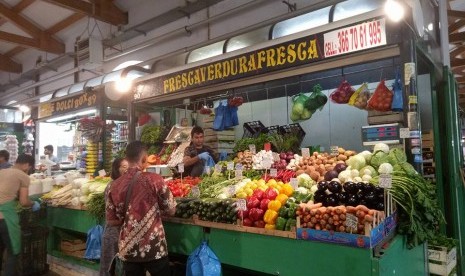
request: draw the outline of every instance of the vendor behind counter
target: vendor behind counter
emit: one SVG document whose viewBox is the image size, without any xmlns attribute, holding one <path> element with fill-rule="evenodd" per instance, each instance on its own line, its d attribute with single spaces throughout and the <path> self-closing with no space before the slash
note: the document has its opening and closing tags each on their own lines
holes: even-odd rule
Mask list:
<svg viewBox="0 0 465 276">
<path fill-rule="evenodd" d="M 216 153 L 209 147 L 204 145 L 204 132 L 201 127 L 195 126 L 191 132 L 191 144 L 185 149 L 183 161 L 184 165 L 184 174 L 196 177 L 200 176 L 204 172 L 205 166 L 213 167 L 218 161 L 218 157 Z"/>
</svg>

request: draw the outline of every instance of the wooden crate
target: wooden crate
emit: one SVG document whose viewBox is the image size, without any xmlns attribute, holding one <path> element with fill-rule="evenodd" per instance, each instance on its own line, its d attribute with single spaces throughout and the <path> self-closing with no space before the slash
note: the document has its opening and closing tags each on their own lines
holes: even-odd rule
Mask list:
<svg viewBox="0 0 465 276">
<path fill-rule="evenodd" d="M 446 276 L 450 274 L 452 270 L 456 267 L 457 261 L 457 250 L 455 246 L 449 252 L 446 247 L 429 246 L 428 250 L 429 268 L 430 273 L 436 275 Z"/>
<path fill-rule="evenodd" d="M 86 242 L 82 240 L 76 239 L 78 240 L 62 240 L 60 244 L 60 247 L 61 251 L 66 251 L 70 252 L 84 250 L 86 249 Z"/>
<path fill-rule="evenodd" d="M 369 111 L 368 114 L 368 120 L 367 120 L 369 125 L 385 124 L 390 123 L 400 123 L 404 122 L 404 118 L 403 113 L 399 112 L 385 112 Z"/>
</svg>

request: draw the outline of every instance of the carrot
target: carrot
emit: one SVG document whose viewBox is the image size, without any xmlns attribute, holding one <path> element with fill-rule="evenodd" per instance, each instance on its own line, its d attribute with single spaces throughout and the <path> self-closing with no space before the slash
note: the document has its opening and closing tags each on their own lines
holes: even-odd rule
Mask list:
<svg viewBox="0 0 465 276">
<path fill-rule="evenodd" d="M 356 212 L 356 216 L 360 219 L 363 220 L 366 214 L 367 213 L 361 210 L 359 210 Z"/>
<path fill-rule="evenodd" d="M 307 222 L 307 227 L 310 228 L 314 228 L 315 226 L 316 225 L 310 222 L 308 224 Z"/>
<path fill-rule="evenodd" d="M 373 222 L 374 219 L 373 216 L 372 216 L 368 214 L 367 214 L 364 216 L 364 220 L 368 222 Z"/>
<path fill-rule="evenodd" d="M 320 225 L 323 227 L 325 227 L 326 223 L 327 224 L 326 220 L 322 219 L 321 221 L 320 219 Z"/>
<path fill-rule="evenodd" d="M 346 219 L 346 215 L 345 214 L 341 214 L 339 215 L 340 219 L 340 220 L 345 221 Z"/>
<path fill-rule="evenodd" d="M 360 210 L 366 213 L 370 211 L 369 210 L 366 206 L 362 205 L 359 205 L 355 207 L 357 209 L 355 210 Z"/>
<path fill-rule="evenodd" d="M 355 213 L 356 211 L 356 207 L 350 206 L 346 206 L 347 212 L 351 213 Z"/>
<path fill-rule="evenodd" d="M 340 232 L 345 232 L 346 230 L 345 226 L 344 225 L 340 225 L 338 229 Z"/>
<path fill-rule="evenodd" d="M 368 212 L 369 215 L 374 215 L 374 214 L 376 211 L 377 210 L 370 209 Z"/>
<path fill-rule="evenodd" d="M 310 209 L 314 209 L 322 207 L 322 203 L 318 203 L 310 204 L 306 203 L 308 204 L 306 206 Z"/>
<path fill-rule="evenodd" d="M 319 214 L 323 214 L 327 212 L 327 207 L 320 207 L 316 209 L 318 215 Z"/>
<path fill-rule="evenodd" d="M 333 214 L 333 220 L 335 221 L 339 221 L 340 219 L 339 215 L 335 214 L 334 216 Z"/>
<path fill-rule="evenodd" d="M 315 230 L 321 230 L 321 226 L 319 224 L 315 224 Z"/>
<path fill-rule="evenodd" d="M 311 223 L 316 224 L 318 222 L 317 218 L 313 217 L 310 219 L 310 221 Z"/>
</svg>

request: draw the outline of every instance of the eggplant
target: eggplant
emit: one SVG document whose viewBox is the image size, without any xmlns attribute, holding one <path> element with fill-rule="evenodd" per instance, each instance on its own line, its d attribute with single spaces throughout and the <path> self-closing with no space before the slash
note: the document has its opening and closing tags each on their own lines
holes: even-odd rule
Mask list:
<svg viewBox="0 0 465 276">
<path fill-rule="evenodd" d="M 349 195 L 347 192 L 342 192 L 335 195 L 337 195 L 338 196 L 339 202 L 341 205 L 347 204 L 346 203 L 348 199 Z"/>
<path fill-rule="evenodd" d="M 364 193 L 366 194 L 374 191 L 375 186 L 372 184 L 368 183 L 364 183 L 363 188 Z"/>
<path fill-rule="evenodd" d="M 330 181 L 332 182 L 329 182 L 328 186 L 328 190 L 333 193 L 340 193 L 342 190 L 342 186 L 339 182 L 335 181 Z"/>
<path fill-rule="evenodd" d="M 331 194 L 327 195 L 323 204 L 325 206 L 338 206 L 339 199 L 338 198 L 335 194 Z"/>
<path fill-rule="evenodd" d="M 318 181 L 317 187 L 318 191 L 325 191 L 328 187 L 328 182 L 326 181 L 320 181 L 319 183 Z"/>
<path fill-rule="evenodd" d="M 346 170 L 347 167 L 346 164 L 342 163 L 339 163 L 334 166 L 334 170 L 338 173 L 342 172 L 342 171 Z"/>
<path fill-rule="evenodd" d="M 377 194 L 383 194 L 384 196 L 384 188 L 377 186 L 374 187 L 374 192 Z"/>
<path fill-rule="evenodd" d="M 349 206 L 357 206 L 358 204 L 358 199 L 356 195 L 354 194 L 349 194 L 349 196 L 346 202 L 346 205 Z"/>
<path fill-rule="evenodd" d="M 365 183 L 361 182 L 357 182 L 356 185 L 357 191 L 363 191 Z"/>
<path fill-rule="evenodd" d="M 375 207 L 376 210 L 380 211 L 384 211 L 384 202 L 378 202 Z"/>
<path fill-rule="evenodd" d="M 330 181 L 335 178 L 338 178 L 338 172 L 334 170 L 330 170 L 332 171 L 327 171 L 324 176 L 324 178 L 326 181 Z"/>
<path fill-rule="evenodd" d="M 347 192 L 349 194 L 356 194 L 358 191 L 357 187 L 356 189 L 356 184 L 354 182 L 348 181 L 350 182 L 345 182 L 343 186 L 345 192 Z"/>
<path fill-rule="evenodd" d="M 314 199 L 315 203 L 323 203 L 325 201 L 326 195 L 325 191 L 323 190 L 319 190 L 314 193 Z"/>
</svg>

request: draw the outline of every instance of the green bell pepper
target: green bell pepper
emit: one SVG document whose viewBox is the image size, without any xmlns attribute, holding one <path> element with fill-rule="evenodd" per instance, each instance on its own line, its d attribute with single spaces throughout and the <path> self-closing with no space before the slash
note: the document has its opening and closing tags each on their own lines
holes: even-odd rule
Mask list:
<svg viewBox="0 0 465 276">
<path fill-rule="evenodd" d="M 289 209 L 284 206 L 283 206 L 279 209 L 278 214 L 278 216 L 281 217 L 286 218 L 288 217 Z"/>
<path fill-rule="evenodd" d="M 276 221 L 276 228 L 274 229 L 279 230 L 284 230 L 287 224 L 287 219 L 282 217 L 278 217 Z"/>
<path fill-rule="evenodd" d="M 290 218 L 294 218 L 296 217 L 296 213 L 298 205 L 294 203 L 291 203 L 289 208 L 288 209 L 287 217 Z"/>
<path fill-rule="evenodd" d="M 291 228 L 296 226 L 296 219 L 291 218 L 287 220 L 284 230 L 287 231 L 291 231 Z"/>
</svg>

